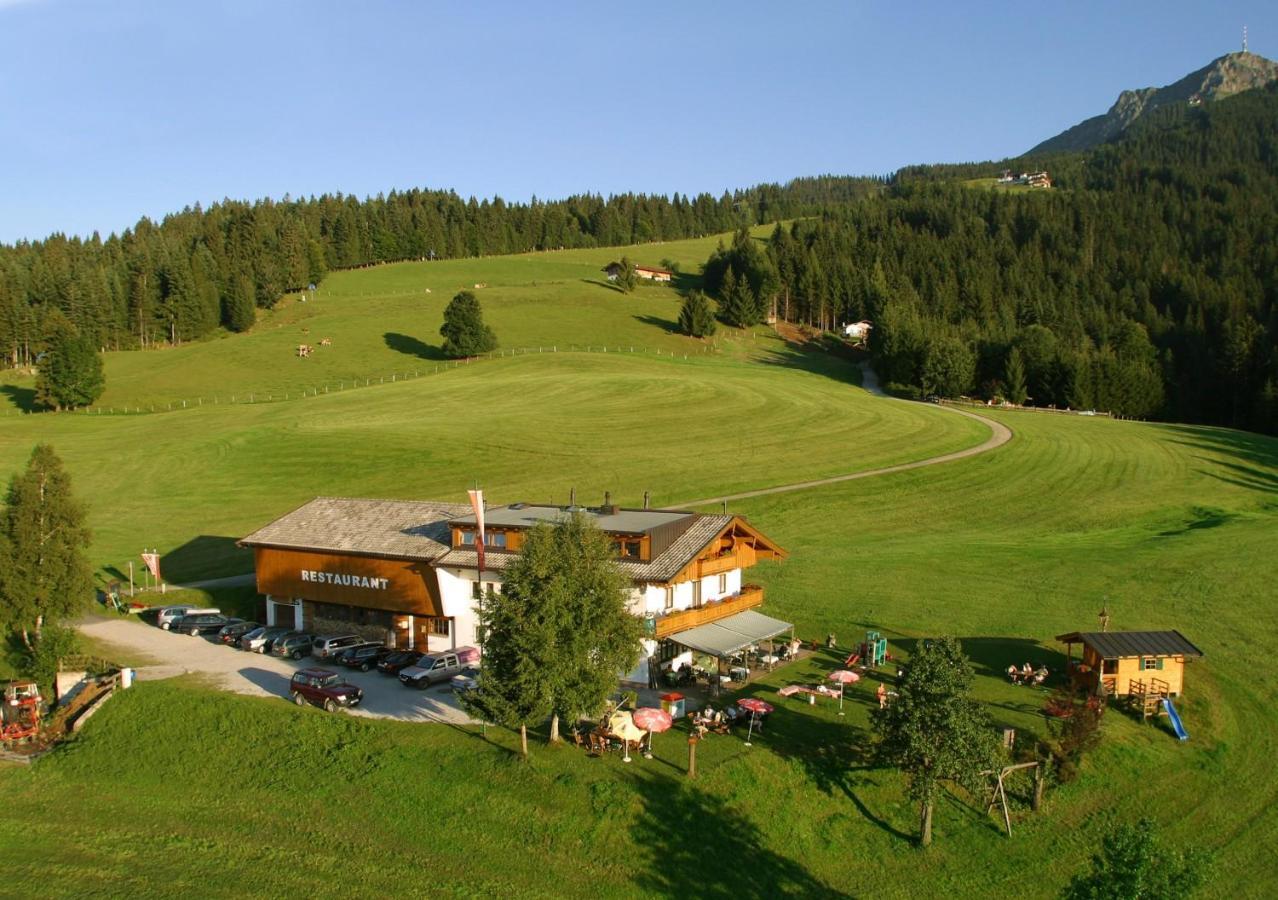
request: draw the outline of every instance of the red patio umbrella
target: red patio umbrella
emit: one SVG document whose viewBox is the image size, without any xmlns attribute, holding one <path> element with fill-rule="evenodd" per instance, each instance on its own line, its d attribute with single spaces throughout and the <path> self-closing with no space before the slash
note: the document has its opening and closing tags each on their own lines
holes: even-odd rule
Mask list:
<svg viewBox="0 0 1278 900">
<path fill-rule="evenodd" d="M 652 734 L 664 732 L 672 727 L 674 718 L 664 709 L 644 707 L 635 710 L 632 717 L 637 726 L 649 732 L 645 758 L 651 758 Z"/>
<path fill-rule="evenodd" d="M 827 678 L 840 684 L 840 695 L 839 693 L 840 706 L 838 715 L 844 715 L 843 708 L 843 702 L 844 686 L 850 683 L 854 683 L 860 680 L 860 676 L 855 672 L 848 670 L 835 670 Z"/>
<path fill-rule="evenodd" d="M 745 746 L 751 746 L 751 741 L 753 725 L 758 715 L 767 714 L 773 712 L 773 707 L 766 702 L 755 698 L 746 698 L 736 702 L 739 707 L 750 712 L 751 716 Z"/>
</svg>

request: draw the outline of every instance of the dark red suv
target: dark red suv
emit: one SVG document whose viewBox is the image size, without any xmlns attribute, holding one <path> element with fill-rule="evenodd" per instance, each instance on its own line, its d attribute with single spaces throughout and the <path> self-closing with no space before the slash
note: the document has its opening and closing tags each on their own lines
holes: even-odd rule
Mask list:
<svg viewBox="0 0 1278 900">
<path fill-rule="evenodd" d="M 318 705 L 331 712 L 339 708 L 352 708 L 361 702 L 363 694 L 362 689 L 345 681 L 338 673 L 328 670 L 316 668 L 307 668 L 295 672 L 291 678 L 290 691 L 293 701 L 300 706 L 308 702 Z"/>
</svg>

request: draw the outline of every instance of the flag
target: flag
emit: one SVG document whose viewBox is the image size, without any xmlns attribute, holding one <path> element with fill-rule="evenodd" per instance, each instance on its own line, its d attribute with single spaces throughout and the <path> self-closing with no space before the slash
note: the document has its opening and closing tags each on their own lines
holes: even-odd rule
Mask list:
<svg viewBox="0 0 1278 900">
<path fill-rule="evenodd" d="M 477 522 L 476 549 L 478 561 L 478 570 L 482 573 L 484 566 L 485 539 L 484 504 L 482 490 L 470 490 L 468 492 Z"/>
<path fill-rule="evenodd" d="M 156 580 L 160 580 L 159 563 L 159 557 L 158 552 L 142 552 L 141 558 Z"/>
</svg>

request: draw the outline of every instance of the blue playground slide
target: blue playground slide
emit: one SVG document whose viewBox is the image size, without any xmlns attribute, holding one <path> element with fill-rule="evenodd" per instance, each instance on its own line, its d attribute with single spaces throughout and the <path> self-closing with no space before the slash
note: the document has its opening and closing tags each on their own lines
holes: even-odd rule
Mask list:
<svg viewBox="0 0 1278 900">
<path fill-rule="evenodd" d="M 1188 735 L 1175 708 L 1170 699 L 1164 698 L 1162 702 L 1164 710 L 1168 716 L 1174 731 L 1179 740 L 1184 741 L 1188 739 Z"/>
</svg>

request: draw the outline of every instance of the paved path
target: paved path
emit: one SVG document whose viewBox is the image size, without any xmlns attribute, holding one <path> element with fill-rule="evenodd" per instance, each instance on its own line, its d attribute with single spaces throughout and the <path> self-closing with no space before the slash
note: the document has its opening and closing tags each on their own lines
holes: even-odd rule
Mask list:
<svg viewBox="0 0 1278 900">
<path fill-rule="evenodd" d="M 218 688 L 248 695 L 289 698 L 289 679 L 294 671 L 316 663 L 308 657 L 296 662 L 239 650 L 216 643 L 211 639 L 168 632 L 140 621 L 103 618 L 80 622 L 79 627 L 82 632 L 105 643 L 117 646 L 156 662 L 136 669 L 139 680 L 157 680 L 191 673 L 205 676 Z M 365 695 L 361 706 L 351 712 L 355 715 L 413 721 L 465 724 L 472 722 L 447 688 L 439 687 L 419 691 L 403 687 L 396 679 L 374 671 L 366 673 L 338 668 L 348 680 L 364 689 Z"/>
<path fill-rule="evenodd" d="M 673 505 L 683 507 L 707 506 L 762 496 L 799 491 L 832 484 L 873 477 L 935 465 L 981 454 L 997 448 L 1008 442 L 1012 436 L 1011 430 L 1001 423 L 980 415 L 948 406 L 938 406 L 937 408 L 978 421 L 990 428 L 991 434 L 983 443 L 963 450 L 902 464 L 840 475 L 708 498 L 681 502 Z M 875 396 L 897 402 L 913 402 L 890 397 L 881 390 L 875 372 L 866 364 L 862 364 L 862 385 L 865 390 Z"/>
</svg>

